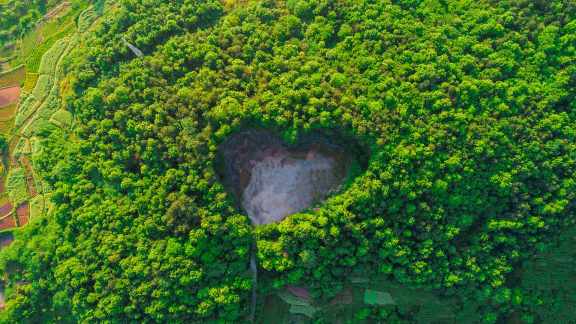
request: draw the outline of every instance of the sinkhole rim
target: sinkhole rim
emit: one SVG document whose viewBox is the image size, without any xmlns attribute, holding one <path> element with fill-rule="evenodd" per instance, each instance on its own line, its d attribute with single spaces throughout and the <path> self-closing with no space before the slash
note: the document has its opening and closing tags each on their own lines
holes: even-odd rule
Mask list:
<svg viewBox="0 0 576 324">
<path fill-rule="evenodd" d="M 234 141 L 241 140 L 243 136 L 254 136 L 254 134 L 277 141 L 289 151 L 302 150 L 318 144 L 331 150 L 337 151 L 348 159 L 345 163 L 345 175 L 341 181 L 340 188 L 312 205 L 296 213 L 309 212 L 311 208 L 321 208 L 327 199 L 343 194 L 350 189 L 355 180 L 363 175 L 367 170 L 371 155 L 367 145 L 363 145 L 361 141 L 337 129 L 316 129 L 308 131 L 300 131 L 293 142 L 287 141 L 286 136 L 289 132 L 271 128 L 259 127 L 246 127 L 230 133 L 218 144 L 214 167 L 217 180 L 224 188 L 227 194 L 227 198 L 231 200 L 236 210 L 241 214 L 252 220 L 242 205 L 242 190 L 238 184 L 234 184 L 234 179 L 229 179 L 229 169 L 225 152 Z M 292 214 L 289 214 L 276 223 L 280 223 Z"/>
</svg>

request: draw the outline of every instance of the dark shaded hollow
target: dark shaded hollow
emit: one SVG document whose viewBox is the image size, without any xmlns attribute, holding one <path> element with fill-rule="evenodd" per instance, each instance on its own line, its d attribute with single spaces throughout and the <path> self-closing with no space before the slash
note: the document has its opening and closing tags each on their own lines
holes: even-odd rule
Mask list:
<svg viewBox="0 0 576 324">
<path fill-rule="evenodd" d="M 357 149 L 349 149 L 353 144 L 341 140 L 336 136 L 328 136 L 327 134 L 315 133 L 303 136 L 293 145 L 289 145 L 282 141 L 280 137 L 270 130 L 252 129 L 232 134 L 219 148 L 217 168 L 222 182 L 226 188 L 235 198 L 237 205 L 248 214 L 254 225 L 258 225 L 281 221 L 288 216 L 302 211 L 322 201 L 332 194 L 341 190 L 343 185 L 358 173 L 363 157 L 359 156 Z"/>
</svg>

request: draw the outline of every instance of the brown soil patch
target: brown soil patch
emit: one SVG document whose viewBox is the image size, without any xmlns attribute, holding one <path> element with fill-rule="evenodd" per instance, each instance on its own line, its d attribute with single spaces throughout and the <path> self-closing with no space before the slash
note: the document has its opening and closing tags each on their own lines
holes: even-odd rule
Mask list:
<svg viewBox="0 0 576 324">
<path fill-rule="evenodd" d="M 20 95 L 20 87 L 10 87 L 8 88 L 0 89 L 0 107 L 8 106 L 9 105 L 18 102 Z"/>
<path fill-rule="evenodd" d="M 0 220 L 0 230 L 2 230 L 14 228 L 16 227 L 16 223 L 13 216 L 9 216 Z"/>
<path fill-rule="evenodd" d="M 14 152 L 18 143 L 19 139 L 21 138 L 20 136 L 16 134 L 16 135 L 12 137 L 12 139 L 9 143 L 9 152 Z M 18 167 L 18 162 L 14 155 L 15 154 L 10 154 L 10 167 Z"/>
<path fill-rule="evenodd" d="M 20 227 L 24 226 L 28 223 L 29 219 L 30 213 L 29 203 L 27 202 L 22 204 L 18 207 L 16 211 L 18 219 L 18 222 Z"/>
<path fill-rule="evenodd" d="M 69 7 L 70 7 L 71 3 L 67 1 L 60 4 L 54 8 L 43 17 L 47 20 L 48 20 L 56 17 L 60 15 L 63 11 Z"/>
<path fill-rule="evenodd" d="M 20 68 L 13 70 L 0 73 L 0 88 L 12 87 L 19 86 L 21 83 L 25 78 L 25 70 L 24 66 L 21 66 Z"/>
<path fill-rule="evenodd" d="M 335 296 L 333 300 L 329 303 L 332 305 L 349 305 L 353 303 L 354 299 L 354 297 L 352 289 L 348 288 L 346 288 Z"/>
<path fill-rule="evenodd" d="M 36 190 L 35 183 L 33 175 L 33 170 L 30 161 L 27 156 L 23 156 L 19 159 L 25 169 L 26 179 L 27 183 L 28 191 L 31 197 L 33 197 L 37 196 L 37 192 Z"/>
<path fill-rule="evenodd" d="M 13 119 L 16 113 L 17 107 L 17 105 L 18 104 L 14 103 L 7 106 L 1 107 L 0 110 L 0 122 L 4 122 L 9 121 Z"/>
<path fill-rule="evenodd" d="M 288 285 L 287 284 L 286 288 L 289 292 L 295 296 L 307 301 L 309 301 L 311 300 L 311 296 L 307 288 L 299 287 Z"/>
<path fill-rule="evenodd" d="M 12 211 L 13 207 L 14 206 L 10 203 L 3 204 L 5 205 L 0 206 L 0 217 L 3 217 L 7 215 Z"/>
</svg>

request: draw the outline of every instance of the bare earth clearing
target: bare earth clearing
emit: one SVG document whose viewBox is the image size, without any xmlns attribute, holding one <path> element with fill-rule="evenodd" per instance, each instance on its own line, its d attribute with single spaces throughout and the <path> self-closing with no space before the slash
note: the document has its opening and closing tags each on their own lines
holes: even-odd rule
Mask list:
<svg viewBox="0 0 576 324">
<path fill-rule="evenodd" d="M 2 107 L 18 102 L 20 95 L 20 87 L 10 87 L 8 88 L 0 89 L 0 107 Z"/>
</svg>

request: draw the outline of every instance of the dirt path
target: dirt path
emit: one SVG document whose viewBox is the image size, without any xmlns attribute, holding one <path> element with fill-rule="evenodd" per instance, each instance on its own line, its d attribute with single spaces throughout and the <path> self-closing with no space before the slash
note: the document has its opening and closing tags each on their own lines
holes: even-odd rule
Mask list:
<svg viewBox="0 0 576 324">
<path fill-rule="evenodd" d="M 55 7 L 43 16 L 46 21 L 54 17 L 71 5 L 71 3 L 67 1 L 65 1 Z"/>
</svg>

